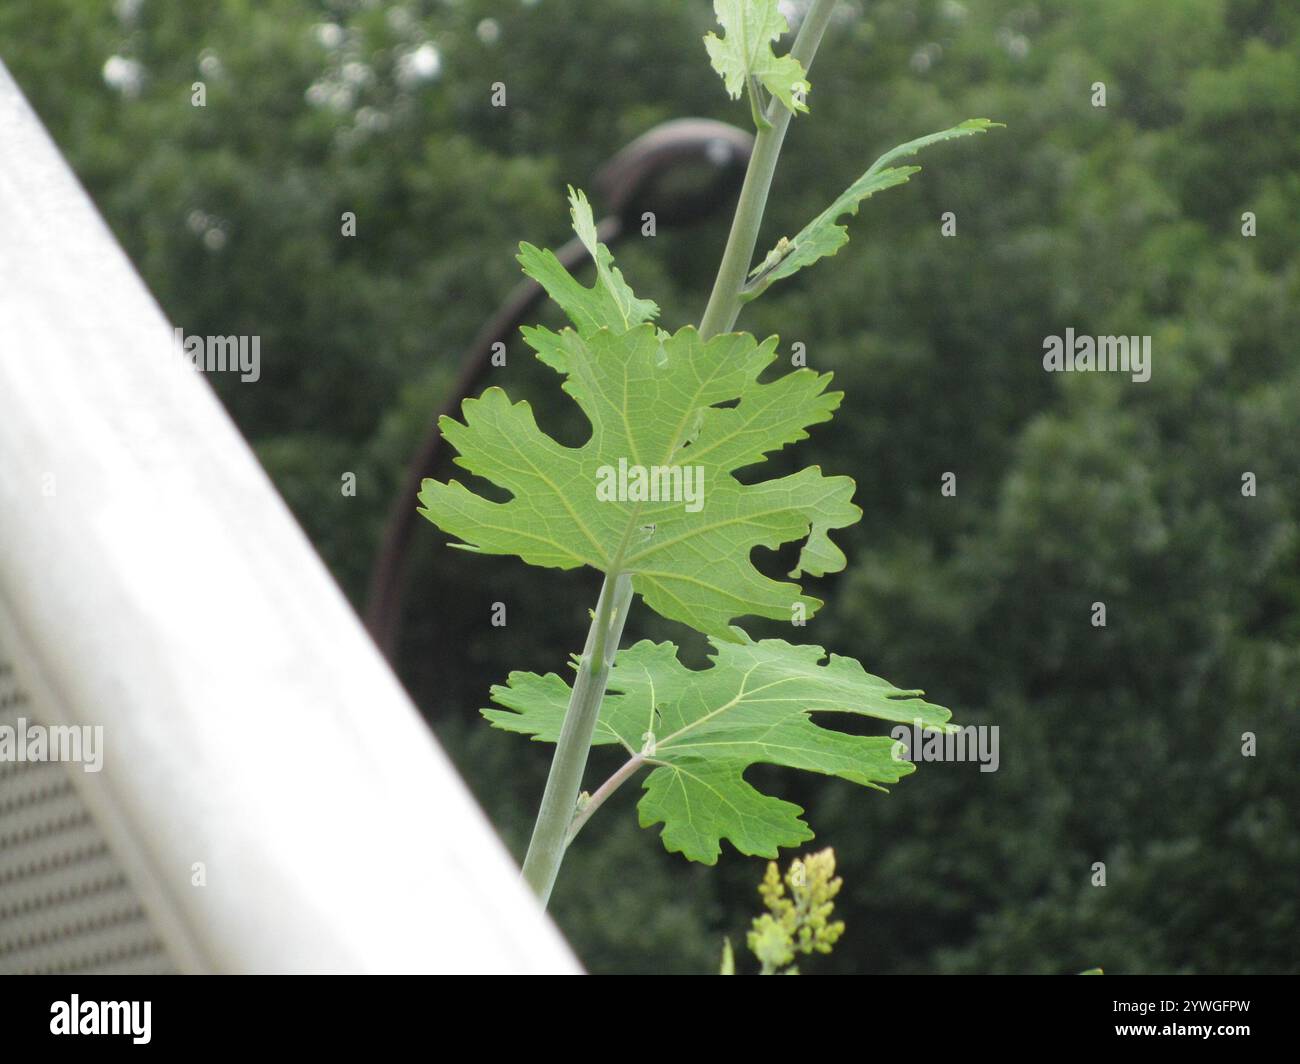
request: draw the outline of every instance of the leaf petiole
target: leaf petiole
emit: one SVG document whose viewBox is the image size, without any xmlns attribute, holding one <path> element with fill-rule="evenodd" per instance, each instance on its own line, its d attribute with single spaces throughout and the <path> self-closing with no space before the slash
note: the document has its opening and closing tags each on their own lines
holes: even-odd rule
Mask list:
<svg viewBox="0 0 1300 1064">
<path fill-rule="evenodd" d="M 618 788 L 647 763 L 646 758 L 639 754 L 631 757 L 592 794 L 589 799 L 574 815 L 566 836 L 565 843 L 566 848 L 570 844 L 590 818 Z"/>
<path fill-rule="evenodd" d="M 763 130 L 770 129 L 772 124 L 766 118 L 764 112 L 768 102 L 763 99 L 763 90 L 757 78 L 752 74 L 747 77 L 747 94 L 750 105 L 752 118 L 757 130 Z"/>
</svg>

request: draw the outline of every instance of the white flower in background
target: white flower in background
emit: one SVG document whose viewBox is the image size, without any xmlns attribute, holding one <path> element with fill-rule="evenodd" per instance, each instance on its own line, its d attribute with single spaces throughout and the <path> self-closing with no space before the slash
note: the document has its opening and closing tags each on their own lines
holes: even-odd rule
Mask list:
<svg viewBox="0 0 1300 1064">
<path fill-rule="evenodd" d="M 355 119 L 356 127 L 371 132 L 381 132 L 388 128 L 390 121 L 388 115 L 374 107 L 364 106 L 358 110 Z"/>
<path fill-rule="evenodd" d="M 108 86 L 127 98 L 134 98 L 138 96 L 143 86 L 144 76 L 143 66 L 135 60 L 118 55 L 112 55 L 105 61 L 102 71 L 103 79 Z"/>
<path fill-rule="evenodd" d="M 359 87 L 368 83 L 372 78 L 372 70 L 365 64 L 355 60 L 344 63 L 341 70 L 341 75 L 344 82 L 353 87 Z"/>
<path fill-rule="evenodd" d="M 206 49 L 200 53 L 198 65 L 201 73 L 205 78 L 219 78 L 224 72 L 224 67 L 218 55 L 210 49 Z"/>
<path fill-rule="evenodd" d="M 397 64 L 397 79 L 402 85 L 410 86 L 423 82 L 431 81 L 437 78 L 441 71 L 441 54 L 433 42 L 425 42 L 417 48 L 402 55 Z"/>
<path fill-rule="evenodd" d="M 344 40 L 344 31 L 340 26 L 334 23 L 320 23 L 313 27 L 317 42 L 324 48 L 332 50 L 338 48 Z"/>
</svg>

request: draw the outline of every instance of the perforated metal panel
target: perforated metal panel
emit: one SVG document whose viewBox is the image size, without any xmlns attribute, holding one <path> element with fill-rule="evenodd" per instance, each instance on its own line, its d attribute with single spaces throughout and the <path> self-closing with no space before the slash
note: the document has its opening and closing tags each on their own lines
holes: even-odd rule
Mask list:
<svg viewBox="0 0 1300 1064">
<path fill-rule="evenodd" d="M 90 973 L 146 973 L 171 971 L 170 963 L 138 899 L 74 785 L 71 773 L 84 771 L 79 764 L 0 760 L 0 974 Z M 39 710 L 21 689 L 4 647 L 0 644 L 0 727 L 18 728 L 20 720 L 40 722 Z"/>
</svg>

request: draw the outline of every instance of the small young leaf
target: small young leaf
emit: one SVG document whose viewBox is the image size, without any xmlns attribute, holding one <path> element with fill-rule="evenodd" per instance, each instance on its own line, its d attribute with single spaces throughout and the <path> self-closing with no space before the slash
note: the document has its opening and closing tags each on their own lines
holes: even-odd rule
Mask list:
<svg viewBox="0 0 1300 1064">
<path fill-rule="evenodd" d="M 791 112 L 806 112 L 808 108 L 801 99 L 810 89 L 802 65 L 792 56 L 777 57 L 770 45 L 789 29 L 786 18 L 780 13 L 777 0 L 715 0 L 714 6 L 718 21 L 725 31 L 723 39 L 710 32 L 704 39 L 712 66 L 723 79 L 729 95 L 734 99 L 740 99 L 750 77 L 755 78 Z"/>
<path fill-rule="evenodd" d="M 847 228 L 836 222 L 843 215 L 856 215 L 861 202 L 875 193 L 903 183 L 922 168 L 914 166 L 892 168 L 888 165 L 897 159 L 914 154 L 934 143 L 982 132 L 1001 125 L 985 119 L 971 119 L 955 127 L 908 142 L 893 149 L 882 156 L 856 181 L 793 239 L 783 238 L 752 273 L 742 297 L 747 301 L 757 297 L 774 281 L 788 277 L 821 258 L 835 254 L 849 239 Z"/>
<path fill-rule="evenodd" d="M 521 243 L 518 258 L 526 274 L 543 286 L 549 295 L 564 311 L 580 334 L 586 336 L 603 327 L 620 333 L 657 317 L 660 308 L 652 301 L 637 298 L 615 265 L 612 254 L 604 244 L 598 242 L 597 228 L 590 205 L 584 193 L 569 186 L 568 191 L 574 230 L 596 263 L 598 276 L 596 284 L 589 288 L 574 279 L 551 251 L 540 249 L 528 243 Z"/>
<path fill-rule="evenodd" d="M 593 426 L 589 440 L 579 448 L 564 447 L 540 430 L 527 403 L 515 404 L 497 387 L 463 403 L 464 423 L 443 417 L 442 432 L 459 453 L 457 464 L 511 492 L 509 502 L 491 502 L 456 482 L 424 481 L 421 514 L 478 552 L 517 555 L 531 564 L 569 569 L 582 565 L 631 574 L 635 591 L 658 613 L 723 639 L 735 639 L 730 622 L 750 614 L 788 620 L 796 602 L 811 616 L 821 603 L 802 594 L 798 585 L 768 578 L 749 559 L 756 546 L 772 548 L 807 537 L 792 577 L 840 570 L 846 561 L 828 533 L 856 522 L 862 513 L 851 501 L 854 485 L 848 477 L 824 477 L 816 466 L 778 479 L 741 484 L 732 473 L 805 436 L 807 427 L 829 419 L 842 395 L 825 391 L 831 378 L 803 368 L 761 385 L 757 379 L 776 357 L 776 337 L 760 345 L 748 334 L 724 334 L 705 342 L 690 326 L 668 336 L 647 323 L 619 336 L 604 329 L 585 339 L 573 331 L 525 330 L 542 361 L 567 377 L 563 386 Z M 643 489 L 651 475 L 659 478 L 658 498 L 623 487 L 623 472 L 630 469 Z"/>
<path fill-rule="evenodd" d="M 737 629 L 738 644 L 711 639 L 714 652 L 710 667 L 696 672 L 680 664 L 674 644 L 643 641 L 617 654 L 593 743 L 622 745 L 630 755 L 641 755 L 647 730 L 655 734 L 654 753 L 644 759 L 652 767 L 638 810 L 642 827 L 662 823 L 665 848 L 709 865 L 716 861 L 724 837 L 744 854 L 776 857 L 778 847 L 798 845 L 813 836 L 798 806 L 757 791 L 743 777 L 750 764 L 769 763 L 831 775 L 880 790 L 915 770 L 913 763 L 893 757 L 894 740 L 886 736 L 854 736 L 814 724 L 811 713 L 845 713 L 948 731 L 949 711 L 922 700 L 920 690 L 902 690 L 866 672 L 856 660 L 827 653 L 818 646 L 795 646 L 780 640 L 751 641 Z M 494 726 L 552 742 L 558 740 L 569 696 L 569 685 L 558 676 L 515 672 L 504 686 L 493 686 L 492 698 L 501 708 L 481 711 Z"/>
</svg>

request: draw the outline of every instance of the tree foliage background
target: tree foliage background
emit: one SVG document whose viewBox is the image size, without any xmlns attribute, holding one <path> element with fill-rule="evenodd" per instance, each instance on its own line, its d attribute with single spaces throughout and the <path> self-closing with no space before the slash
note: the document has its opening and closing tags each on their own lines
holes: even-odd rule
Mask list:
<svg viewBox="0 0 1300 1064">
<path fill-rule="evenodd" d="M 840 257 L 765 295 L 740 325 L 806 344 L 810 366 L 833 370 L 847 401 L 799 457 L 856 477 L 866 519 L 842 538 L 851 566 L 818 589 L 829 605 L 797 638 L 859 657 L 869 668 L 953 708 L 958 722 L 1001 726 L 1001 770 L 929 763 L 887 796 L 773 769 L 775 791 L 801 804 L 839 859 L 846 935 L 823 972 L 1274 972 L 1299 970 L 1300 591 L 1300 269 L 1300 8 L 1286 0 L 844 0 L 813 71 L 812 114 L 793 123 L 761 246 L 800 228 L 886 147 L 978 114 L 1008 123 L 997 135 L 932 151 L 914 182 L 866 204 Z M 657 121 L 692 114 L 748 123 L 747 107 L 727 101 L 699 43 L 713 16 L 705 0 L 188 0 L 12 0 L 0 8 L 0 52 L 172 320 L 188 332 L 262 336 L 261 383 L 213 382 L 332 570 L 358 606 L 391 494 L 473 334 L 517 279 L 516 242 L 555 243 L 568 236 L 563 191 Z M 551 751 L 486 729 L 476 712 L 510 668 L 553 670 L 582 643 L 595 580 L 446 551 L 434 529 L 421 527 L 399 672 L 516 854 L 525 846 Z M 715 971 L 722 934 L 743 935 L 763 864 L 728 851 L 716 870 L 688 865 L 636 827 L 631 787 L 594 819 L 561 872 L 553 912 L 593 971 Z M 622 244 L 619 262 L 638 292 L 660 301 L 669 327 L 698 319 L 726 232 L 724 220 Z M 1042 338 L 1065 330 L 1154 337 L 1152 380 L 1042 372 Z M 518 343 L 496 377 L 563 437 L 564 398 Z M 682 635 L 636 610 L 627 637 Z M 357 237 L 340 238 L 341 212 L 357 213 Z M 508 604 L 507 628 L 488 623 L 495 601 Z M 957 473 L 957 497 L 940 496 L 941 474 Z M 345 471 L 358 474 L 356 499 L 338 491 Z M 1106 602 L 1107 627 L 1090 625 L 1092 602 Z M 489 105 L 495 81 L 507 84 L 508 107 Z M 207 107 L 190 106 L 194 81 L 207 84 Z M 1259 235 L 1242 236 L 1242 212 L 1255 212 Z M 1242 733 L 1257 735 L 1258 756 L 1242 757 Z M 940 235 L 944 211 L 956 213 L 957 236 Z M 1090 104 L 1096 81 L 1106 83 L 1107 107 Z M 1091 885 L 1095 861 L 1107 864 L 1106 887 Z"/>
</svg>

